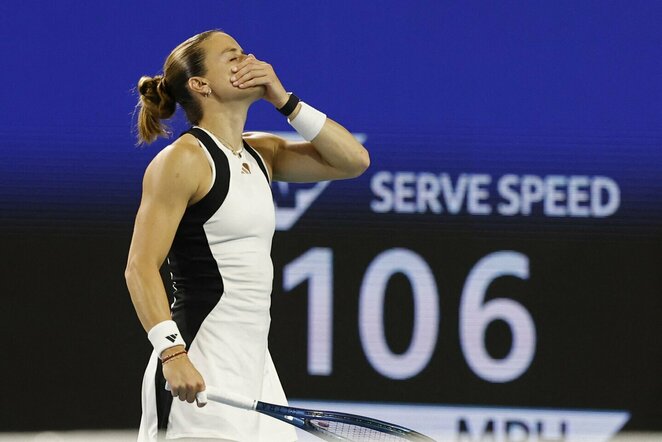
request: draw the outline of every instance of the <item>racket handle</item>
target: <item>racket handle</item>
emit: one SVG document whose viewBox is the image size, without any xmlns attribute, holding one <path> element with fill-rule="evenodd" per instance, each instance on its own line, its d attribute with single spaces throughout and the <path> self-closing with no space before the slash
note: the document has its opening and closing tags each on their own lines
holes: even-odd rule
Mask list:
<svg viewBox="0 0 662 442">
<path fill-rule="evenodd" d="M 196 393 L 196 401 L 200 404 L 206 404 L 209 400 L 223 404 L 247 410 L 255 410 L 257 401 L 241 395 L 227 392 L 221 392 L 217 387 L 207 386 L 206 390 Z M 167 381 L 164 388 L 168 391 L 171 391 L 170 386 Z"/>
<path fill-rule="evenodd" d="M 205 405 L 208 401 L 207 394 L 206 396 L 206 391 L 201 391 L 196 394 L 196 401 L 199 407 L 201 407 Z M 166 380 L 165 386 L 165 390 L 167 391 L 171 391 L 171 389 L 169 384 Z"/>
<path fill-rule="evenodd" d="M 207 397 L 206 391 L 201 391 L 196 394 L 196 401 L 197 403 L 200 407 L 206 404 L 207 404 L 208 400 L 208 395 Z"/>
<path fill-rule="evenodd" d="M 257 401 L 244 396 L 224 391 L 220 391 L 217 387 L 207 386 L 205 391 L 200 393 L 206 393 L 206 399 L 216 402 L 247 410 L 255 410 Z"/>
</svg>

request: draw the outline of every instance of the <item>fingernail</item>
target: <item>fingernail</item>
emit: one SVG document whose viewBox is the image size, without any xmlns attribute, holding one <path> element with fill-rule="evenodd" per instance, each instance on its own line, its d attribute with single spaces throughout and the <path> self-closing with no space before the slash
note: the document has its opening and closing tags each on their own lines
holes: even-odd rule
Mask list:
<svg viewBox="0 0 662 442">
<path fill-rule="evenodd" d="M 236 81 L 234 81 L 233 84 L 235 86 L 237 86 L 238 82 Z"/>
<path fill-rule="evenodd" d="M 233 81 L 233 83 L 236 79 L 237 78 L 233 76 L 232 78 L 231 76 L 231 81 Z"/>
<path fill-rule="evenodd" d="M 232 67 L 232 72 L 236 72 L 237 71 L 237 67 Z"/>
</svg>

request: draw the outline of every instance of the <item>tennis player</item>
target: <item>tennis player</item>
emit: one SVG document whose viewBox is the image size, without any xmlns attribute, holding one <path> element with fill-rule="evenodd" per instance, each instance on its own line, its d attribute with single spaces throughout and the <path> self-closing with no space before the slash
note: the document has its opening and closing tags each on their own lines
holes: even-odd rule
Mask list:
<svg viewBox="0 0 662 442">
<path fill-rule="evenodd" d="M 275 225 L 275 214 L 270 185 L 272 180 L 304 182 L 358 177 L 369 165 L 369 153 L 346 129 L 284 88 L 271 65 L 249 54 L 229 35 L 219 31 L 209 31 L 192 37 L 175 48 L 164 62 L 163 75 L 141 78 L 137 86 L 140 93 L 138 130 L 140 141 L 148 143 L 169 134 L 162 121 L 172 116 L 179 103 L 193 127 L 160 152 L 145 170 L 141 203 L 138 211 L 125 274 L 133 305 L 154 349 L 143 378 L 141 419 L 139 440 L 154 440 L 163 435 L 169 439 L 211 439 L 233 441 L 294 441 L 297 436 L 291 426 L 262 415 L 214 403 L 196 403 L 196 393 L 204 390 L 206 384 L 271 403 L 286 404 L 286 399 L 267 347 L 273 272 L 270 251 Z M 306 142 L 291 142 L 269 133 L 243 132 L 249 107 L 262 98 L 283 114 Z M 174 286 L 174 303 L 169 306 L 159 270 L 166 257 Z"/>
</svg>

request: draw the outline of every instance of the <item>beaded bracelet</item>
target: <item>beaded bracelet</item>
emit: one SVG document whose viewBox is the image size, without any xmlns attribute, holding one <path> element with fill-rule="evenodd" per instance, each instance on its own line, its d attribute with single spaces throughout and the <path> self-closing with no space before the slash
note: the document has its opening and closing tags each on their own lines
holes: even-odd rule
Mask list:
<svg viewBox="0 0 662 442">
<path fill-rule="evenodd" d="M 162 364 L 166 364 L 165 363 L 170 361 L 178 356 L 187 354 L 187 352 L 186 350 L 182 350 L 182 351 L 177 352 L 166 357 L 161 360 Z"/>
</svg>

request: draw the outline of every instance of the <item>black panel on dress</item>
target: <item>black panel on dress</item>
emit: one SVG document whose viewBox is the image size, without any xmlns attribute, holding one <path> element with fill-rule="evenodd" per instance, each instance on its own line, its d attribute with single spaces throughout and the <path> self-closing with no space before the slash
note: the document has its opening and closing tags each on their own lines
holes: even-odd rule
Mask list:
<svg viewBox="0 0 662 442">
<path fill-rule="evenodd" d="M 221 206 L 228 194 L 230 178 L 230 171 L 227 157 L 206 132 L 198 128 L 192 128 L 182 134 L 189 133 L 201 141 L 212 157 L 216 172 L 215 180 L 209 192 L 198 202 L 188 207 L 183 216 L 176 233 L 168 257 L 168 262 L 174 290 L 174 302 L 172 308 L 172 319 L 176 322 L 185 342 L 190 347 L 203 321 L 220 300 L 224 290 L 223 280 L 216 261 L 211 251 L 203 226 Z M 166 429 L 172 401 L 171 394 L 165 390 L 165 381 L 160 362 L 156 374 L 156 387 L 158 426 L 161 429 Z"/>
</svg>

